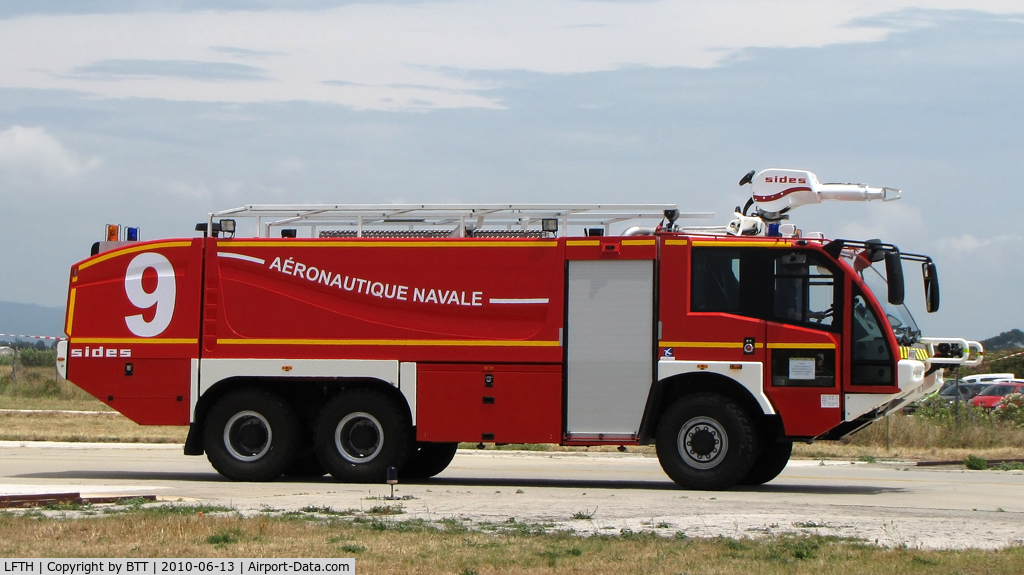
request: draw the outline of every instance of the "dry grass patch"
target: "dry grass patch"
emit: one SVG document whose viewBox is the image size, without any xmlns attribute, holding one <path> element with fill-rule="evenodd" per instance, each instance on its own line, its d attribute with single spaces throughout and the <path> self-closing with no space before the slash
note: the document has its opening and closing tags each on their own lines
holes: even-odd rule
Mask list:
<svg viewBox="0 0 1024 575">
<path fill-rule="evenodd" d="M 0 409 L 17 410 L 59 410 L 113 412 L 113 408 L 90 396 L 79 399 L 63 399 L 48 397 L 28 397 L 4 395 L 0 394 Z"/>
<path fill-rule="evenodd" d="M 317 519 L 301 516 L 264 516 L 245 518 L 232 513 L 201 515 L 187 508 L 172 510 L 144 509 L 82 519 L 46 518 L 37 513 L 0 515 L 0 553 L 9 557 L 239 557 L 268 558 L 293 557 L 354 557 L 359 572 L 381 574 L 456 574 L 513 573 L 662 574 L 691 573 L 839 574 L 944 573 L 987 574 L 1020 573 L 1024 549 L 1015 547 L 999 551 L 927 551 L 880 548 L 853 541 L 811 536 L 782 536 L 764 539 L 721 539 L 663 538 L 647 533 L 587 537 L 566 533 L 540 535 L 513 531 L 490 534 L 421 521 Z"/>
<path fill-rule="evenodd" d="M 141 426 L 119 414 L 113 413 L 96 412 L 91 414 L 72 414 L 53 412 L 20 413 L 16 412 L 0 412 L 0 440 L 33 441 L 101 442 L 184 443 L 189 428 L 177 426 Z"/>
<path fill-rule="evenodd" d="M 12 366 L 0 366 L 0 396 L 23 398 L 50 398 L 62 400 L 86 400 L 93 399 L 89 394 L 57 374 L 55 367 L 29 367 L 19 366 L 16 377 L 12 379 Z"/>
<path fill-rule="evenodd" d="M 961 460 L 972 454 L 988 459 L 1024 458 L 1024 428 L 1008 422 L 992 421 L 976 410 L 965 410 L 959 422 L 950 419 L 921 417 L 899 413 L 878 421 L 843 441 L 826 441 L 794 445 L 794 456 L 817 458 L 825 457 L 854 459 L 872 457 L 880 459 L 941 460 Z"/>
</svg>

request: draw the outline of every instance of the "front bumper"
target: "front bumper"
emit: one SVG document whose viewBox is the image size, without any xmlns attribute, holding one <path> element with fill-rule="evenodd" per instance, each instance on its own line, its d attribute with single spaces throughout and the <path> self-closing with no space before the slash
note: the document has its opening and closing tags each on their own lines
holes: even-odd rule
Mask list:
<svg viewBox="0 0 1024 575">
<path fill-rule="evenodd" d="M 844 400 L 844 421 L 849 422 L 869 416 L 876 419 L 886 416 L 931 393 L 941 387 L 943 368 L 958 366 L 972 366 L 980 364 L 984 356 L 983 346 L 979 342 L 956 338 L 922 338 L 918 347 L 902 348 L 901 358 L 897 366 L 897 380 L 900 391 L 895 394 L 846 394 Z"/>
</svg>

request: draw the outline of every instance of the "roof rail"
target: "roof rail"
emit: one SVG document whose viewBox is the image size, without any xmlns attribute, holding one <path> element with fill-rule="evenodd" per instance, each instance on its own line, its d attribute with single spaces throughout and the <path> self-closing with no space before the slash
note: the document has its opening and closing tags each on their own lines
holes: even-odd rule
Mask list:
<svg viewBox="0 0 1024 575">
<path fill-rule="evenodd" d="M 273 227 L 301 226 L 310 228 L 309 237 L 356 237 L 381 234 L 385 230 L 401 229 L 407 232 L 444 233 L 453 237 L 468 237 L 476 231 L 479 235 L 514 234 L 555 236 L 567 235 L 570 226 L 603 228 L 603 234 L 610 235 L 612 225 L 639 220 L 663 220 L 667 210 L 677 210 L 676 204 L 291 204 L 252 204 L 209 214 L 209 229 L 213 229 L 214 219 L 256 219 L 256 236 L 269 237 Z M 682 212 L 677 218 L 706 219 L 714 217 L 714 212 Z"/>
</svg>

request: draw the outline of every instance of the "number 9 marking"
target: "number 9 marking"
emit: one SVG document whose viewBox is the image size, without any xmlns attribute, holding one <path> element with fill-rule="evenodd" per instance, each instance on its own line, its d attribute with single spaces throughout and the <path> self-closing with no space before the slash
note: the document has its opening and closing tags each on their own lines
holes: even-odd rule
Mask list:
<svg viewBox="0 0 1024 575">
<path fill-rule="evenodd" d="M 128 264 L 125 277 L 125 292 L 132 305 L 143 310 L 156 306 L 155 315 L 150 322 L 145 321 L 142 314 L 126 316 L 125 320 L 128 328 L 135 335 L 141 337 L 153 337 L 162 333 L 171 323 L 174 310 L 176 291 L 176 281 L 173 266 L 165 256 L 154 252 L 147 252 L 137 256 Z M 143 274 L 148 269 L 154 269 L 157 274 L 157 284 L 153 292 L 146 292 L 143 286 Z"/>
</svg>

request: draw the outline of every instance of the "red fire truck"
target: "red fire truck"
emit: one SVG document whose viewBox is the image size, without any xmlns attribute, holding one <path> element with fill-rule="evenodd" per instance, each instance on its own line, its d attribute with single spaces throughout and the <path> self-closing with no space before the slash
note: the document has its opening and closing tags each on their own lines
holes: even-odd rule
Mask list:
<svg viewBox="0 0 1024 575">
<path fill-rule="evenodd" d="M 60 344 L 58 367 L 68 379 L 139 424 L 190 426 L 184 453 L 207 456 L 219 473 L 238 481 L 266 481 L 281 476 L 331 475 L 345 482 L 380 482 L 392 465 L 405 478 L 428 478 L 446 469 L 460 442 L 622 446 L 655 444 L 664 471 L 684 488 L 713 489 L 770 481 L 786 466 L 794 441 L 841 438 L 935 389 L 942 367 L 980 362 L 981 345 L 961 338 L 923 338 L 903 305 L 902 259 L 922 263 L 928 311 L 939 307 L 935 263 L 880 241 L 827 240 L 784 223 L 791 208 L 824 200 L 895 199 L 899 191 L 860 185 L 821 184 L 810 172 L 773 169 L 745 176 L 754 194 L 727 227 L 681 228 L 677 219 L 710 214 L 680 214 L 674 205 L 254 205 L 212 214 L 197 227 L 197 237 L 126 242 L 116 225 L 71 272 L 66 324 L 68 339 Z"/>
</svg>

